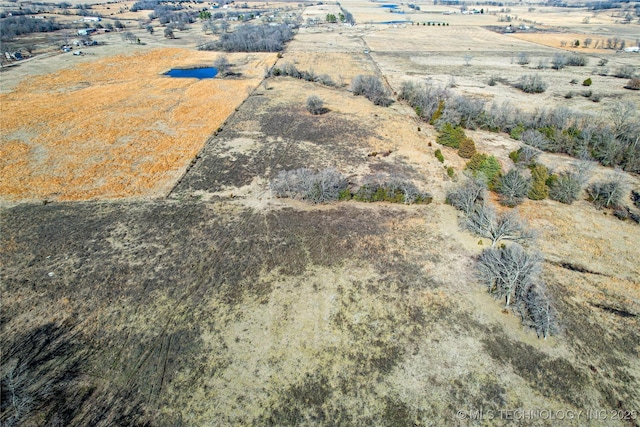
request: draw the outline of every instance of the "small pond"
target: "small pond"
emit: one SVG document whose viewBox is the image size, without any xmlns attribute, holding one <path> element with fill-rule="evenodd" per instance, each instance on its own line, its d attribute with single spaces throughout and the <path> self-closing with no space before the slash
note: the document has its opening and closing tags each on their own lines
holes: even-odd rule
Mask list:
<svg viewBox="0 0 640 427">
<path fill-rule="evenodd" d="M 218 73 L 217 68 L 213 67 L 206 67 L 202 68 L 182 69 L 172 69 L 164 74 L 174 78 L 195 78 L 200 79 L 211 78 L 215 77 Z"/>
</svg>

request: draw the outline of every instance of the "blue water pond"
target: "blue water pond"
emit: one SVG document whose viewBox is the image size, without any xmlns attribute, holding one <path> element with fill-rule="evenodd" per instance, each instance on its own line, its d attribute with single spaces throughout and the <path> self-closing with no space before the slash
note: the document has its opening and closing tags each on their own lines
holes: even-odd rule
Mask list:
<svg viewBox="0 0 640 427">
<path fill-rule="evenodd" d="M 198 78 L 196 79 L 214 78 L 218 73 L 217 68 L 213 67 L 202 67 L 204 68 L 181 69 L 172 69 L 165 74 L 165 75 L 176 78 Z"/>
</svg>

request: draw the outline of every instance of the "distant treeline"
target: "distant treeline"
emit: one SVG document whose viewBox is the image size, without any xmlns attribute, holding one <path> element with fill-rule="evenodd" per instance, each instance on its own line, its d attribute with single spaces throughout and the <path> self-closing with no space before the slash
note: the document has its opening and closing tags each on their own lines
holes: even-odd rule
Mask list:
<svg viewBox="0 0 640 427">
<path fill-rule="evenodd" d="M 228 52 L 275 52 L 282 51 L 286 42 L 292 39 L 294 34 L 292 28 L 286 24 L 280 24 L 274 25 L 270 24 L 258 25 L 245 24 L 236 28 L 235 32 L 222 34 L 219 41 L 209 43 L 200 47 L 201 50 L 222 50 Z"/>
<path fill-rule="evenodd" d="M 2 19 L 0 22 L 0 38 L 3 40 L 10 40 L 19 35 L 41 32 L 50 32 L 66 28 L 68 27 L 57 22 L 56 22 L 54 18 L 44 19 L 36 19 L 23 16 L 13 16 Z"/>
<path fill-rule="evenodd" d="M 137 2 L 132 5 L 130 11 L 135 12 L 141 10 L 155 10 L 161 7 L 164 10 L 172 11 L 175 10 L 179 10 L 183 8 L 179 3 L 165 4 L 165 2 L 160 0 L 142 0 Z"/>
</svg>

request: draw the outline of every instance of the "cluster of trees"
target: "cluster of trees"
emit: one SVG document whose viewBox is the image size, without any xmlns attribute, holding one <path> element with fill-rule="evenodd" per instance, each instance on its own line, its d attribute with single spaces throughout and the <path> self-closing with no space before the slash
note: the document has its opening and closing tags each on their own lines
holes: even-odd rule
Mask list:
<svg viewBox="0 0 640 427">
<path fill-rule="evenodd" d="M 289 171 L 281 171 L 270 181 L 270 188 L 273 194 L 277 197 L 282 197 L 306 200 L 315 203 L 324 203 L 340 199 L 341 195 L 347 190 L 348 182 L 345 176 L 332 168 L 323 169 L 318 172 L 305 168 Z"/>
<path fill-rule="evenodd" d="M 415 185 L 405 179 L 395 176 L 391 176 L 384 174 L 375 174 L 363 178 L 363 182 L 356 191 L 345 195 L 344 199 L 351 199 L 363 202 L 384 202 L 410 204 L 428 204 L 432 202 L 432 196 L 428 193 L 419 191 Z"/>
<path fill-rule="evenodd" d="M 229 21 L 223 20 L 219 20 L 215 18 L 210 18 L 212 19 L 207 19 L 202 22 L 202 30 L 206 33 L 218 34 L 223 33 L 227 33 L 230 27 Z"/>
<path fill-rule="evenodd" d="M 421 203 L 426 204 L 432 201 L 432 195 L 420 191 L 411 183 L 398 177 L 379 174 L 364 177 L 362 184 L 352 191 L 345 176 L 331 168 L 315 171 L 305 168 L 291 171 L 281 171 L 270 181 L 270 188 L 275 197 L 285 197 L 304 200 L 314 203 L 324 203 L 339 200 L 345 201 L 351 199 L 364 202 L 378 202 L 382 201 L 408 204 Z"/>
<path fill-rule="evenodd" d="M 67 28 L 69 27 L 55 21 L 55 18 L 41 19 L 34 19 L 23 16 L 11 16 L 3 19 L 0 23 L 0 39 L 4 41 L 13 40 L 16 36 L 33 33 L 42 32 L 51 32 Z"/>
<path fill-rule="evenodd" d="M 452 94 L 449 90 L 422 83 L 407 82 L 402 85 L 400 97 L 408 102 L 424 120 L 432 123 L 439 129 L 448 124 L 472 129 L 480 128 L 492 131 L 509 133 L 512 137 L 541 150 L 564 153 L 580 158 L 593 159 L 606 166 L 618 166 L 629 172 L 640 173 L 640 122 L 635 104 L 628 102 L 615 103 L 603 119 L 572 111 L 564 107 L 538 109 L 531 113 L 523 112 L 509 103 L 494 103 L 487 105 L 485 101 Z"/>
<path fill-rule="evenodd" d="M 504 299 L 506 307 L 510 307 L 520 314 L 524 324 L 533 327 L 539 336 L 544 338 L 557 332 L 556 316 L 545 284 L 540 276 L 542 269 L 542 255 L 537 251 L 527 250 L 521 245 L 532 242 L 535 235 L 515 211 L 498 214 L 486 197 L 487 189 L 485 182 L 481 179 L 469 177 L 459 187 L 447 193 L 447 202 L 463 213 L 460 222 L 462 228 L 480 237 L 491 241 L 491 246 L 483 250 L 478 257 L 476 265 L 478 276 L 489 292 L 498 299 Z M 507 245 L 505 241 L 512 242 Z"/>
<path fill-rule="evenodd" d="M 199 46 L 201 50 L 223 50 L 227 52 L 275 52 L 282 51 L 285 43 L 292 39 L 294 33 L 291 27 L 286 24 L 272 25 L 265 24 L 259 25 L 244 24 L 237 27 L 233 33 L 223 33 L 218 41 Z"/>
<path fill-rule="evenodd" d="M 175 10 L 171 6 L 161 5 L 156 8 L 149 16 L 150 19 L 158 19 L 159 24 L 165 25 L 169 24 L 181 30 L 186 29 L 188 25 L 194 23 L 198 17 L 198 13 L 194 11 Z"/>
<path fill-rule="evenodd" d="M 354 94 L 364 96 L 376 105 L 385 106 L 390 106 L 394 101 L 389 97 L 389 93 L 380 79 L 374 75 L 358 75 L 351 81 L 351 89 Z"/>
<path fill-rule="evenodd" d="M 331 87 L 335 87 L 336 85 L 328 74 L 317 75 L 313 70 L 303 71 L 297 69 L 293 63 L 286 62 L 280 67 L 275 66 L 268 71 L 267 76 L 269 77 L 286 76 L 312 82 L 316 82 Z"/>
</svg>

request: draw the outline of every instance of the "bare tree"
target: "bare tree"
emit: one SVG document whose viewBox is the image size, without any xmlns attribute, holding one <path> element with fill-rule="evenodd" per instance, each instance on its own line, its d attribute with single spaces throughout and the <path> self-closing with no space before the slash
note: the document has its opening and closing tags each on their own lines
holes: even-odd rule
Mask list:
<svg viewBox="0 0 640 427">
<path fill-rule="evenodd" d="M 523 176 L 518 169 L 513 168 L 499 179 L 498 190 L 501 196 L 501 204 L 512 207 L 518 205 L 523 201 L 527 194 L 531 185 L 530 180 Z"/>
<path fill-rule="evenodd" d="M 618 170 L 610 181 L 601 181 L 592 183 L 587 189 L 587 193 L 590 201 L 592 201 L 596 206 L 608 208 L 618 206 L 621 202 L 625 192 L 624 177 L 623 173 Z"/>
<path fill-rule="evenodd" d="M 530 61 L 529 54 L 526 52 L 519 52 L 517 56 L 517 63 L 520 65 L 526 65 L 530 63 Z"/>
<path fill-rule="evenodd" d="M 362 95 L 374 103 L 375 105 L 388 106 L 393 102 L 388 96 L 388 92 L 381 80 L 377 77 L 373 75 L 358 75 L 352 80 L 351 89 L 355 95 Z"/>
<path fill-rule="evenodd" d="M 534 147 L 529 145 L 523 144 L 517 152 L 517 159 L 516 163 L 519 165 L 525 165 L 527 166 L 535 163 L 541 152 L 540 150 Z"/>
<path fill-rule="evenodd" d="M 565 55 L 561 54 L 555 54 L 551 62 L 552 66 L 553 69 L 558 70 L 563 69 L 566 65 L 567 59 Z"/>
<path fill-rule="evenodd" d="M 213 61 L 213 66 L 217 69 L 220 76 L 225 76 L 229 74 L 230 72 L 231 63 L 229 61 L 226 55 L 220 55 Z"/>
<path fill-rule="evenodd" d="M 474 211 L 476 204 L 483 201 L 486 197 L 487 187 L 485 183 L 469 176 L 463 183 L 463 184 L 456 189 L 447 193 L 447 203 L 462 211 L 465 215 L 469 215 Z"/>
<path fill-rule="evenodd" d="M 335 170 L 330 168 L 315 172 L 309 169 L 303 168 L 291 171 L 280 171 L 275 178 L 271 180 L 270 185 L 271 190 L 276 197 L 300 198 L 315 203 L 322 203 L 338 199 L 342 190 L 346 189 L 347 185 L 347 181 L 344 176 Z"/>
<path fill-rule="evenodd" d="M 477 265 L 479 277 L 484 283 L 490 293 L 499 298 L 505 298 L 505 306 L 510 306 L 512 302 L 518 303 L 523 302 L 528 289 L 537 279 L 541 271 L 541 255 L 537 252 L 528 253 L 518 244 L 514 243 L 508 246 L 499 248 L 487 248 L 480 254 Z"/>
<path fill-rule="evenodd" d="M 499 241 L 507 240 L 517 242 L 526 242 L 534 239 L 535 235 L 532 231 L 528 229 L 527 225 L 518 215 L 516 211 L 506 212 L 498 215 L 494 207 L 485 202 L 481 204 L 476 204 L 475 208 L 471 214 L 461 220 L 461 224 L 463 228 L 481 237 L 489 239 L 494 248 Z"/>
<path fill-rule="evenodd" d="M 638 124 L 638 120 L 636 117 L 637 106 L 632 102 L 629 101 L 625 102 L 616 102 L 610 110 L 609 118 L 616 138 L 623 140 L 625 140 L 640 131 L 640 127 Z"/>
<path fill-rule="evenodd" d="M 132 44 L 137 42 L 136 41 L 138 40 L 136 36 L 132 32 L 126 31 L 128 32 L 124 32 L 122 35 L 123 40 L 128 41 Z"/>
<path fill-rule="evenodd" d="M 558 329 L 555 311 L 551 303 L 546 284 L 542 281 L 538 281 L 529 287 L 525 295 L 524 306 L 530 320 L 532 326 L 536 331 L 539 338 L 542 337 L 545 339 L 551 334 L 556 333 Z"/>
<path fill-rule="evenodd" d="M 554 200 L 567 204 L 570 204 L 577 200 L 583 187 L 580 184 L 580 178 L 576 173 L 568 172 L 561 172 L 553 181 L 549 189 L 549 197 Z"/>
</svg>

